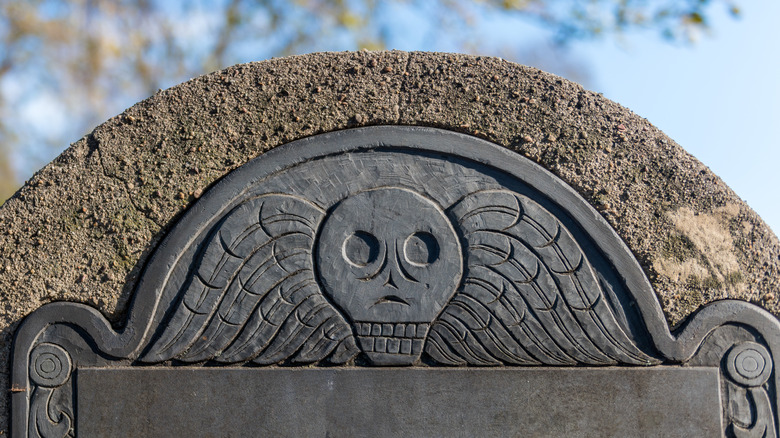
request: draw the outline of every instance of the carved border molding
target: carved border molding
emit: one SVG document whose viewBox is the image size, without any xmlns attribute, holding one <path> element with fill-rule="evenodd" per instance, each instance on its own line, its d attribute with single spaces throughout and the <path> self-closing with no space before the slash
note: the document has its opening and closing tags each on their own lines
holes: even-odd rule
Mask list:
<svg viewBox="0 0 780 438">
<path fill-rule="evenodd" d="M 696 366 L 717 367 L 721 372 L 724 436 L 777 437 L 778 375 L 773 366 L 780 347 L 780 323 L 773 315 L 749 303 L 725 300 L 700 308 L 678 331 L 670 332 L 652 287 L 630 250 L 597 211 L 563 181 L 519 154 L 477 138 L 433 128 L 380 126 L 321 134 L 277 147 L 222 178 L 178 221 L 148 261 L 123 327 L 115 329 L 95 308 L 75 303 L 53 303 L 42 306 L 23 321 L 15 337 L 12 377 L 12 436 L 75 436 L 75 371 L 82 367 L 183 366 L 255 366 L 329 363 L 353 366 Z"/>
</svg>

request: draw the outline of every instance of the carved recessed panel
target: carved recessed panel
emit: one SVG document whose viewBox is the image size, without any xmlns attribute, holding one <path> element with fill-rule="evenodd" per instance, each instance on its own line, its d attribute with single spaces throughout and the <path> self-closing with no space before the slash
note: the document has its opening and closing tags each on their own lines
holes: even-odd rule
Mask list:
<svg viewBox="0 0 780 438">
<path fill-rule="evenodd" d="M 488 366 L 509 370 L 523 366 L 572 367 L 634 366 L 663 368 L 694 364 L 719 370 L 724 393 L 723 433 L 737 435 L 765 433 L 774 437 L 777 377 L 773 365 L 780 332 L 775 318 L 746 303 L 723 301 L 701 311 L 681 331 L 670 333 L 649 282 L 628 248 L 593 208 L 561 180 L 521 156 L 475 138 L 435 129 L 400 127 L 372 127 L 317 136 L 280 147 L 239 168 L 210 189 L 174 227 L 148 263 L 124 329 L 114 330 L 93 308 L 65 303 L 44 306 L 26 321 L 16 338 L 14 384 L 24 388 L 14 398 L 14 433 L 47 436 L 77 434 L 73 403 L 73 371 L 80 368 L 119 369 L 292 366 L 342 367 L 345 371 L 387 366 L 421 367 Z M 735 336 L 727 327 L 750 327 Z M 381 372 L 372 381 L 381 384 Z"/>
</svg>

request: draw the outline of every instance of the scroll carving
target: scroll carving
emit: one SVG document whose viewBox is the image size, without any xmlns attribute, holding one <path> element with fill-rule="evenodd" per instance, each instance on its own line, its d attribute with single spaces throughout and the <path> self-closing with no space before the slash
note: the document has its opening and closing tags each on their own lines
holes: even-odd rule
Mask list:
<svg viewBox="0 0 780 438">
<path fill-rule="evenodd" d="M 737 388 L 728 392 L 731 399 L 738 398 L 736 405 L 742 405 L 741 412 L 733 412 L 730 416 L 732 431 L 737 438 L 758 437 L 774 438 L 777 436 L 772 405 L 767 384 L 773 371 L 773 362 L 772 357 L 766 347 L 756 342 L 746 341 L 733 345 L 725 359 L 727 376 L 730 380 L 729 385 L 737 384 Z"/>
<path fill-rule="evenodd" d="M 279 148 L 242 167 L 211 189 L 175 227 L 156 251 L 138 285 L 134 304 L 124 328 L 116 331 L 97 311 L 81 304 L 57 303 L 42 307 L 25 321 L 16 336 L 13 385 L 25 389 L 14 394 L 13 428 L 15 436 L 75 436 L 72 371 L 80 367 L 325 365 L 372 366 L 694 366 L 718 367 L 727 390 L 723 395 L 724 435 L 740 437 L 777 437 L 778 377 L 773 364 L 780 344 L 780 324 L 773 316 L 744 302 L 724 301 L 705 307 L 677 332 L 670 332 L 650 284 L 630 251 L 604 220 L 568 186 L 530 161 L 491 144 L 459 134 L 426 128 L 373 127 L 314 137 Z"/>
<path fill-rule="evenodd" d="M 73 407 L 65 400 L 59 400 L 61 393 L 57 390 L 70 380 L 72 368 L 70 356 L 63 348 L 55 344 L 47 343 L 42 343 L 37 345 L 30 355 L 29 374 L 30 381 L 35 384 L 30 401 L 31 409 L 28 436 L 45 438 L 52 437 L 65 437 L 71 435 L 73 420 Z"/>
</svg>

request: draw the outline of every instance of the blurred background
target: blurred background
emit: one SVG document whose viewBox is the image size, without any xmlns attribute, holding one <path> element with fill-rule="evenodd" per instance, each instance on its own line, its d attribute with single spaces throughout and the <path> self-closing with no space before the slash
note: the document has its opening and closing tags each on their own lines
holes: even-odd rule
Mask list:
<svg viewBox="0 0 780 438">
<path fill-rule="evenodd" d="M 101 122 L 158 90 L 233 64 L 315 51 L 370 50 L 391 49 L 460 52 L 495 56 L 555 73 L 615 100 L 656 125 L 715 172 L 756 210 L 776 232 L 780 229 L 780 169 L 780 144 L 780 51 L 777 29 L 780 1 L 729 0 L 205 0 L 0 0 L 0 203 L 12 195 L 32 174 Z"/>
</svg>

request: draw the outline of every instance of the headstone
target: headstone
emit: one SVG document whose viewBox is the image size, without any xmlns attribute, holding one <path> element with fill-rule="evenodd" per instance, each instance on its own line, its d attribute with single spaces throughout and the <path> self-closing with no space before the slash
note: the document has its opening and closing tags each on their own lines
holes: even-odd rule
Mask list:
<svg viewBox="0 0 780 438">
<path fill-rule="evenodd" d="M 776 436 L 778 396 L 774 360 L 780 350 L 780 323 L 774 315 L 780 244 L 759 218 L 704 168 L 639 117 L 558 77 L 498 60 L 453 55 L 361 52 L 349 54 L 318 54 L 239 66 L 163 91 L 98 128 L 38 174 L 0 212 L 8 225 L 2 287 L 9 300 L 5 332 L 16 331 L 11 368 L 11 433 L 21 436 Z M 723 297 L 753 298 L 757 305 Z"/>
</svg>

